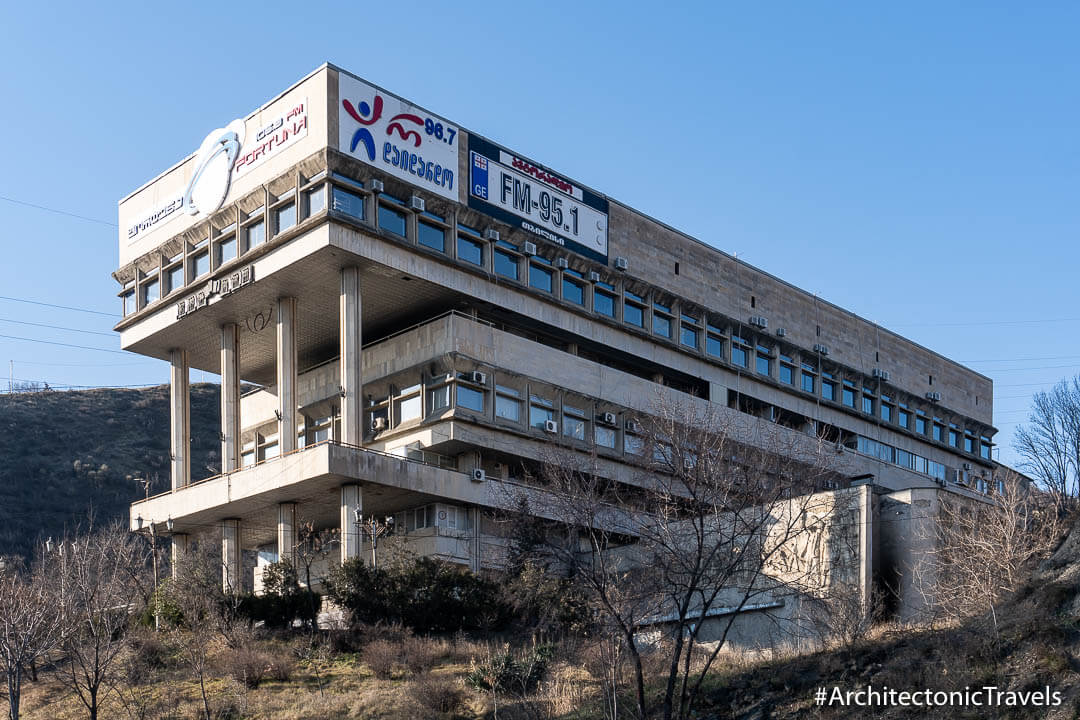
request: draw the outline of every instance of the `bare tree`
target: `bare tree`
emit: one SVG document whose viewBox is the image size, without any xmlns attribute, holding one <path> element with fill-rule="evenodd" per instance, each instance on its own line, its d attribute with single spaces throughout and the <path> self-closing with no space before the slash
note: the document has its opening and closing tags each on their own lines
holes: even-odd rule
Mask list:
<svg viewBox="0 0 1080 720">
<path fill-rule="evenodd" d="M 1080 496 L 1080 375 L 1070 380 L 1062 380 L 1048 392 L 1034 394 L 1032 410 L 1028 423 L 1018 427 L 1014 447 L 1023 459 L 1022 468 L 1031 473 L 1043 488 L 1061 498 Z"/>
<path fill-rule="evenodd" d="M 1064 529 L 1053 497 L 1032 487 L 1014 472 L 1006 472 L 992 486 L 996 492 L 984 500 L 944 492 L 940 500 L 937 520 L 927 532 L 930 548 L 924 560 L 913 568 L 915 583 L 932 613 L 950 619 L 981 615 L 989 617 L 996 633 L 997 625 L 996 604 L 1004 595 L 1017 589 L 1030 570 L 1031 564 L 1051 551 Z"/>
<path fill-rule="evenodd" d="M 133 620 L 143 608 L 147 597 L 146 588 L 149 584 L 149 548 L 118 524 L 105 529 L 58 544 L 55 563 L 59 573 L 60 608 L 64 618 L 64 630 L 61 644 L 64 654 L 59 678 L 82 702 L 91 720 L 97 720 L 104 697 L 114 686 L 121 664 L 119 660 L 126 647 L 126 633 Z"/>
<path fill-rule="evenodd" d="M 44 658 L 60 639 L 61 616 L 49 582 L 40 568 L 32 572 L 27 571 L 15 560 L 7 558 L 0 567 L 0 660 L 6 679 L 9 720 L 19 720 L 23 676 L 38 660 Z"/>
<path fill-rule="evenodd" d="M 634 674 L 633 693 L 639 717 L 647 717 L 642 636 L 645 628 L 661 628 L 672 640 L 651 651 L 665 653 L 662 714 L 665 719 L 689 717 L 706 675 L 731 636 L 737 619 L 750 607 L 764 613 L 772 600 L 807 592 L 819 594 L 844 563 L 829 535 L 838 517 L 850 520 L 853 492 L 815 492 L 838 484 L 837 453 L 812 436 L 771 425 L 754 424 L 719 407 L 657 400 L 652 413 L 637 420 L 641 430 L 626 445 L 638 454 L 640 471 L 620 482 L 606 477 L 596 456 L 584 461 L 569 450 L 548 458 L 539 480 L 549 492 L 534 494 L 529 502 L 534 513 L 558 520 L 576 529 L 570 533 L 549 533 L 543 552 L 585 587 L 607 632 L 620 639 Z M 786 633 L 795 633 L 795 623 L 777 618 Z"/>
</svg>

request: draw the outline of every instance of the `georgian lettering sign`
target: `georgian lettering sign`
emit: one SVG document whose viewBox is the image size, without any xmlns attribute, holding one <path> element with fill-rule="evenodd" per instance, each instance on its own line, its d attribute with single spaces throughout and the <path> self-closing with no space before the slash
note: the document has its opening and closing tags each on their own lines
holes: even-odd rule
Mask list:
<svg viewBox="0 0 1080 720">
<path fill-rule="evenodd" d="M 254 275 L 253 266 L 247 266 L 223 278 L 209 280 L 203 288 L 177 303 L 177 319 L 184 317 L 212 303 L 215 297 L 220 298 L 233 293 L 241 288 L 254 282 Z"/>
</svg>

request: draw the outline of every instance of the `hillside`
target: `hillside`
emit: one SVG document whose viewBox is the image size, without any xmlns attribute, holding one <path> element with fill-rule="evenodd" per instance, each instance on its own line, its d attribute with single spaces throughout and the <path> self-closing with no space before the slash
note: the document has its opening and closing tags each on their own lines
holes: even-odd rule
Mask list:
<svg viewBox="0 0 1080 720">
<path fill-rule="evenodd" d="M 169 487 L 169 430 L 168 385 L 142 389 L 98 389 L 82 391 L 16 393 L 0 397 L 0 554 L 29 555 L 42 539 L 63 535 L 65 528 L 86 527 L 91 512 L 97 525 L 126 516 L 128 504 L 145 492 L 137 477 L 151 477 L 151 495 Z M 219 468 L 219 390 L 215 384 L 195 384 L 191 391 L 191 413 L 193 476 L 202 477 Z"/>
</svg>

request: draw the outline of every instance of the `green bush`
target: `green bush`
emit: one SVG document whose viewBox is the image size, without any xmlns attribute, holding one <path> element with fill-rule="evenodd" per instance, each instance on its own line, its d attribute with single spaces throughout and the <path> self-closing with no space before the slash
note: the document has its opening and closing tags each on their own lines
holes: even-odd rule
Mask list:
<svg viewBox="0 0 1080 720">
<path fill-rule="evenodd" d="M 353 622 L 370 624 L 383 623 L 399 623 L 419 633 L 446 633 L 464 630 L 485 630 L 503 627 L 508 617 L 508 609 L 501 598 L 498 585 L 473 573 L 444 562 L 429 558 L 419 558 L 414 563 L 388 568 L 371 569 L 358 559 L 348 561 L 333 573 L 327 583 L 329 596 L 352 613 Z"/>
<path fill-rule="evenodd" d="M 485 662 L 478 664 L 474 663 L 466 678 L 466 683 L 475 690 L 522 695 L 528 694 L 534 691 L 547 672 L 554 650 L 551 645 L 539 644 L 528 650 L 515 654 L 505 645 L 502 651 L 491 656 Z"/>
<path fill-rule="evenodd" d="M 264 591 L 262 595 L 244 595 L 240 600 L 237 610 L 239 615 L 255 622 L 261 621 L 267 629 L 290 628 L 298 618 L 308 627 L 314 627 L 322 600 L 321 596 L 299 585 L 296 569 L 289 562 L 279 562 L 271 565 L 263 571 L 263 579 Z"/>
</svg>

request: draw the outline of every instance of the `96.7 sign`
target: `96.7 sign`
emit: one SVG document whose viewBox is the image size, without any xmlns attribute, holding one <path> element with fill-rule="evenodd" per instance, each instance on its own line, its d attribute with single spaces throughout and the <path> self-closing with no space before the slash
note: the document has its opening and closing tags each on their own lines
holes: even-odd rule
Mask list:
<svg viewBox="0 0 1080 720">
<path fill-rule="evenodd" d="M 608 208 L 607 200 L 545 169 L 516 156 L 489 142 L 469 136 L 469 206 L 504 222 L 563 246 L 572 251 L 606 263 L 608 252 L 607 234 Z"/>
</svg>

